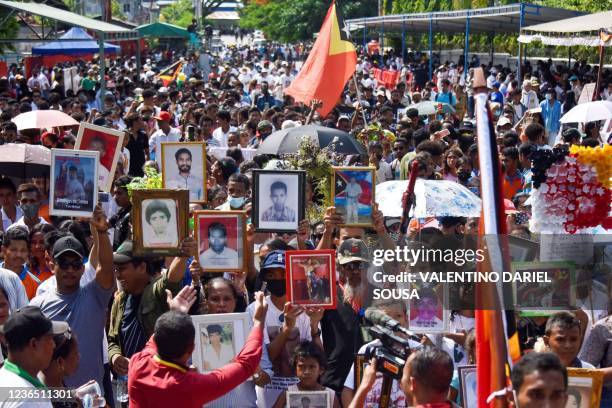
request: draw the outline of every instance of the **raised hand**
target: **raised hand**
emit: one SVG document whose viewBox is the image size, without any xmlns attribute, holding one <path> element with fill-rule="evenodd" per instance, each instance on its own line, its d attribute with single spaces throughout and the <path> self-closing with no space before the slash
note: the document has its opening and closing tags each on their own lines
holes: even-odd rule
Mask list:
<svg viewBox="0 0 612 408">
<path fill-rule="evenodd" d="M 170 310 L 181 312 L 187 314 L 192 306 L 195 302 L 197 297 L 195 289 L 191 286 L 186 286 L 173 298 L 172 294 L 170 290 L 166 289 L 167 301 Z"/>
</svg>

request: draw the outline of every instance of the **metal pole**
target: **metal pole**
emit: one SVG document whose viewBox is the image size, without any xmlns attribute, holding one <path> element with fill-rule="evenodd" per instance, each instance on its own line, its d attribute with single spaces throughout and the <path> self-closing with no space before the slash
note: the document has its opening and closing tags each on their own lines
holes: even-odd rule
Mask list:
<svg viewBox="0 0 612 408">
<path fill-rule="evenodd" d="M 598 99 L 599 98 L 602 75 L 603 66 L 605 51 L 604 43 L 602 39 L 600 39 L 599 54 L 599 63 L 597 76 L 596 83 L 596 87 L 593 96 L 592 100 L 594 101 Z"/>
<path fill-rule="evenodd" d="M 494 63 L 494 38 L 495 32 L 491 32 L 490 35 L 490 58 L 491 64 L 493 67 Z"/>
<path fill-rule="evenodd" d="M 430 13 L 429 22 L 429 76 L 428 81 L 432 79 L 433 71 L 433 20 L 431 15 Z"/>
<path fill-rule="evenodd" d="M 141 69 L 141 49 L 140 45 L 141 37 L 139 36 L 136 40 L 136 66 L 138 75 L 140 75 Z"/>
<path fill-rule="evenodd" d="M 518 44 L 517 71 L 517 80 L 520 85 L 522 82 L 522 76 L 521 55 L 523 50 L 522 49 L 522 44 L 520 41 Z M 524 23 L 524 3 L 520 3 L 519 27 L 519 35 L 521 31 Z"/>
<path fill-rule="evenodd" d="M 568 48 L 568 68 L 571 68 L 571 62 L 572 52 L 572 48 L 570 45 Z"/>
<path fill-rule="evenodd" d="M 404 61 L 406 50 L 406 46 L 405 27 L 405 20 L 406 19 L 402 18 L 402 52 L 401 57 L 403 62 Z"/>
<path fill-rule="evenodd" d="M 382 19 L 381 41 L 380 42 L 380 55 L 379 53 L 380 59 L 380 65 L 381 69 L 384 69 L 384 57 L 383 59 L 384 51 L 384 42 L 385 34 L 384 15 Z"/>
<path fill-rule="evenodd" d="M 100 85 L 101 83 L 100 90 L 100 106 L 102 106 L 104 96 L 106 91 L 105 74 L 105 60 L 104 41 L 104 37 L 102 33 L 98 32 L 99 55 L 100 61 L 99 60 L 100 72 Z"/>
<path fill-rule="evenodd" d="M 364 51 L 367 55 L 367 31 L 365 18 L 364 17 L 363 24 L 363 43 Z"/>
<path fill-rule="evenodd" d="M 467 76 L 469 63 L 468 64 L 469 50 L 470 26 L 470 12 L 468 11 L 467 15 L 465 31 L 465 35 L 464 56 L 464 76 L 465 80 L 467 80 Z"/>
</svg>

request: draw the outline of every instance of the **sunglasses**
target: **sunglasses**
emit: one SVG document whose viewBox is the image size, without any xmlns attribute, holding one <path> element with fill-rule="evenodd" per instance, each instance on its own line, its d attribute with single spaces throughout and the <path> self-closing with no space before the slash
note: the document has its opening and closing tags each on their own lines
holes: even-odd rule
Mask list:
<svg viewBox="0 0 612 408">
<path fill-rule="evenodd" d="M 80 260 L 75 260 L 71 261 L 65 260 L 56 260 L 56 262 L 60 269 L 61 269 L 65 270 L 70 268 L 71 266 L 74 270 L 79 269 L 83 266 L 83 262 Z"/>
</svg>

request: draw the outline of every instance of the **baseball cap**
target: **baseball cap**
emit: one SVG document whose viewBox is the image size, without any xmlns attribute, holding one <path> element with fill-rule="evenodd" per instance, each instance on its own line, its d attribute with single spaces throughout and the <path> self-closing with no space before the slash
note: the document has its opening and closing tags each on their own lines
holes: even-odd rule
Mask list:
<svg viewBox="0 0 612 408">
<path fill-rule="evenodd" d="M 72 253 L 76 255 L 82 260 L 84 256 L 84 251 L 83 247 L 79 241 L 75 237 L 71 236 L 67 236 L 57 240 L 53 246 L 52 254 L 54 259 L 58 259 L 62 255 L 68 253 Z"/>
<path fill-rule="evenodd" d="M 575 75 L 571 75 L 573 76 L 570 76 L 568 80 L 571 81 L 579 80 L 577 79 L 579 78 Z"/>
<path fill-rule="evenodd" d="M 509 118 L 503 116 L 498 120 L 497 125 L 499 127 L 507 125 L 512 125 L 512 123 Z"/>
<path fill-rule="evenodd" d="M 263 120 L 259 122 L 257 126 L 257 130 L 261 130 L 268 127 L 273 127 L 272 123 L 269 121 L 267 120 Z"/>
<path fill-rule="evenodd" d="M 344 241 L 340 247 L 337 252 L 337 259 L 339 264 L 342 265 L 352 262 L 357 261 L 361 261 L 365 262 L 370 263 L 368 250 L 363 240 L 351 238 Z"/>
<path fill-rule="evenodd" d="M 162 111 L 156 116 L 154 116 L 154 119 L 162 121 L 170 122 L 171 118 L 170 112 Z"/>
<path fill-rule="evenodd" d="M 68 323 L 60 321 L 52 321 L 44 315 L 38 307 L 30 306 L 26 306 L 11 313 L 7 321 L 2 327 L 2 331 L 9 345 L 26 344 L 31 338 L 39 338 L 47 334 L 59 335 L 64 334 L 70 331 Z"/>
<path fill-rule="evenodd" d="M 285 269 L 285 251 L 281 250 L 275 250 L 267 254 L 264 259 L 260 268 L 260 271 L 271 268 L 280 268 Z"/>
<path fill-rule="evenodd" d="M 132 261 L 138 260 L 142 260 L 145 258 L 141 257 L 134 256 L 134 246 L 132 240 L 126 240 L 121 244 L 113 254 L 113 262 L 117 264 L 123 264 Z"/>
</svg>

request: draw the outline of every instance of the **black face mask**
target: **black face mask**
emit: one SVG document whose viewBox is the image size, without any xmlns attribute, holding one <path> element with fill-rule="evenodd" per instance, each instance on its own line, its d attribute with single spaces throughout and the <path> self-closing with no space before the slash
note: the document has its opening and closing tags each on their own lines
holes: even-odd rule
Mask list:
<svg viewBox="0 0 612 408">
<path fill-rule="evenodd" d="M 271 280 L 267 281 L 267 288 L 272 295 L 276 297 L 281 297 L 285 295 L 286 293 L 286 284 L 285 280 Z"/>
<path fill-rule="evenodd" d="M 457 176 L 460 182 L 465 183 L 468 181 L 471 175 L 469 172 L 462 171 L 457 173 Z"/>
</svg>

